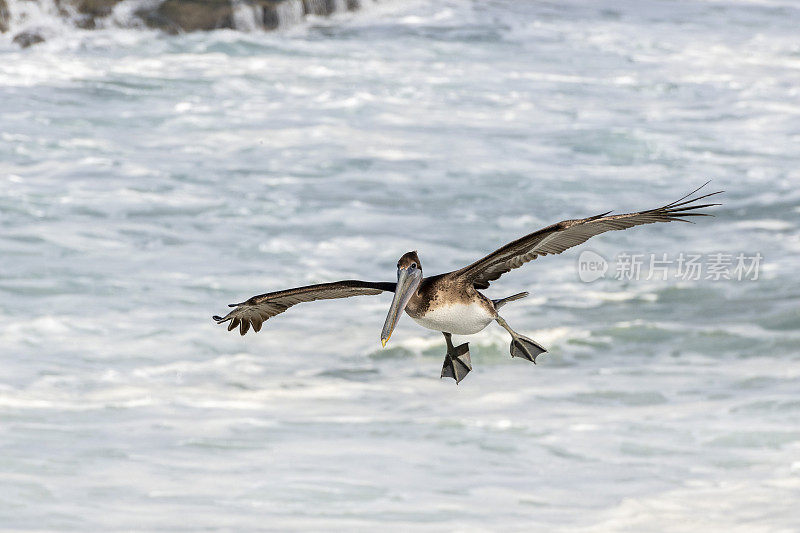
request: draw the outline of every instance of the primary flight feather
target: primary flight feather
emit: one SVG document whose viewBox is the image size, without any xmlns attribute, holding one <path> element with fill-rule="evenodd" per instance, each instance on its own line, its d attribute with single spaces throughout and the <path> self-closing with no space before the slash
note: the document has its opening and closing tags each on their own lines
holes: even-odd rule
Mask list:
<svg viewBox="0 0 800 533">
<path fill-rule="evenodd" d="M 394 297 L 380 338 L 385 347 L 403 310 L 423 327 L 443 332 L 446 340 L 447 350 L 441 376 L 454 378 L 458 383 L 472 368 L 467 343 L 454 347 L 451 341 L 451 334 L 465 335 L 476 333 L 495 320 L 512 335 L 511 355 L 535 362 L 537 356 L 547 350 L 536 342 L 513 331 L 496 311 L 505 303 L 524 297 L 528 293 L 521 293 L 498 300 L 491 300 L 479 292 L 501 276 L 540 256 L 560 253 L 602 233 L 652 223 L 678 221 L 689 222 L 686 217 L 711 216 L 697 210 L 719 205 L 719 203 L 700 203 L 698 201 L 722 193 L 718 191 L 691 198 L 707 183 L 682 198 L 660 207 L 632 213 L 613 215 L 609 212 L 581 219 L 565 220 L 534 232 L 511 242 L 466 267 L 447 273 L 423 278 L 421 263 L 416 251 L 406 253 L 399 260 L 397 266 L 397 282 L 373 282 L 350 280 L 312 285 L 257 295 L 243 302 L 231 305 L 234 309 L 223 317 L 212 317 L 220 324 L 227 322 L 229 331 L 238 327 L 241 335 L 245 335 L 251 327 L 257 332 L 261 329 L 263 322 L 297 304 L 309 301 L 394 292 Z"/>
</svg>

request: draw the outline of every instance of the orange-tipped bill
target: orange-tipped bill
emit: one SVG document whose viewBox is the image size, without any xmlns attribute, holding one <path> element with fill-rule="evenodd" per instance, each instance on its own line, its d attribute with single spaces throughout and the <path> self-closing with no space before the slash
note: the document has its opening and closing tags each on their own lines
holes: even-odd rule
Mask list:
<svg viewBox="0 0 800 533">
<path fill-rule="evenodd" d="M 411 298 L 416 291 L 422 279 L 422 274 L 421 270 L 417 268 L 408 267 L 406 268 L 398 268 L 398 279 L 393 300 L 382 331 L 381 338 L 383 348 L 390 338 L 400 316 Z"/>
</svg>

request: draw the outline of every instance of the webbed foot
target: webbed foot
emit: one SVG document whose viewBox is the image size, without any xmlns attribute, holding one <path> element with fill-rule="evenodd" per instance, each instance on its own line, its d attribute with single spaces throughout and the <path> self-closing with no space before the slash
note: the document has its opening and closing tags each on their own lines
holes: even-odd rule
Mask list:
<svg viewBox="0 0 800 533">
<path fill-rule="evenodd" d="M 536 357 L 542 353 L 545 353 L 547 350 L 539 344 L 531 339 L 521 335 L 512 338 L 510 349 L 511 357 L 518 357 L 526 359 L 536 364 Z"/>
<path fill-rule="evenodd" d="M 467 342 L 447 351 L 441 373 L 441 377 L 449 377 L 455 379 L 457 384 L 472 370 L 470 355 Z"/>
<path fill-rule="evenodd" d="M 443 332 L 447 345 L 447 351 L 441 373 L 441 377 L 449 377 L 455 379 L 457 384 L 472 370 L 471 360 L 467 343 L 454 347 L 451 340 L 451 334 Z"/>
<path fill-rule="evenodd" d="M 508 331 L 512 338 L 510 349 L 511 356 L 527 359 L 535 364 L 537 356 L 548 351 L 534 340 L 519 334 L 512 329 L 502 317 L 497 316 L 495 320 L 505 329 Z"/>
</svg>

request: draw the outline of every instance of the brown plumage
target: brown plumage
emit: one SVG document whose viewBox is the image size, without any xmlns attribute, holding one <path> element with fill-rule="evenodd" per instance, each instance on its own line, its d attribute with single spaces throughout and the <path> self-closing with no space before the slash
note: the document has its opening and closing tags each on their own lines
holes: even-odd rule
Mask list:
<svg viewBox="0 0 800 533">
<path fill-rule="evenodd" d="M 386 282 L 368 282 L 356 280 L 346 280 L 337 282 L 312 285 L 258 295 L 238 304 L 229 305 L 236 308 L 223 317 L 217 316 L 212 317 L 219 324 L 229 321 L 228 332 L 238 327 L 241 335 L 246 335 L 251 325 L 256 332 L 260 331 L 263 322 L 270 318 L 283 312 L 290 307 L 299 303 L 328 299 L 344 298 L 361 295 L 375 295 L 386 291 L 394 292 L 396 283 Z"/>
<path fill-rule="evenodd" d="M 542 255 L 557 254 L 582 243 L 594 236 L 612 230 L 621 230 L 640 225 L 661 222 L 681 221 L 689 222 L 686 217 L 711 216 L 696 210 L 721 204 L 714 203 L 697 204 L 699 200 L 718 194 L 722 191 L 712 193 L 689 199 L 700 188 L 676 201 L 655 209 L 619 215 L 602 214 L 582 219 L 566 220 L 539 230 L 509 243 L 481 259 L 461 269 L 432 277 L 422 278 L 421 263 L 416 251 L 404 254 L 398 262 L 398 280 L 403 275 L 408 290 L 397 287 L 397 283 L 350 280 L 313 285 L 258 295 L 238 304 L 230 304 L 234 309 L 224 317 L 214 316 L 218 324 L 229 322 L 228 331 L 238 328 L 242 336 L 252 327 L 256 332 L 260 330 L 263 322 L 296 304 L 310 301 L 398 291 L 395 300 L 405 291 L 407 298 L 401 308 L 394 310 L 386 336 L 381 338 L 385 343 L 401 313 L 405 311 L 425 327 L 441 329 L 446 336 L 468 326 L 463 324 L 472 320 L 472 329 L 486 327 L 481 321 L 502 320 L 496 312 L 502 303 L 523 297 L 525 292 L 505 299 L 492 301 L 476 290 L 488 288 L 490 283 L 504 274 Z M 464 311 L 452 312 L 450 316 L 443 310 L 455 306 L 471 310 L 466 315 Z M 516 343 L 521 338 L 545 350 L 531 340 L 512 332 Z M 409 282 L 406 275 L 416 271 L 416 279 Z M 500 324 L 512 331 L 503 320 Z M 512 355 L 516 354 L 512 342 Z"/>
<path fill-rule="evenodd" d="M 612 215 L 608 212 L 588 218 L 562 221 L 527 235 L 502 247 L 481 259 L 461 269 L 449 274 L 472 282 L 476 288 L 487 289 L 490 283 L 504 274 L 540 256 L 550 254 L 559 254 L 567 249 L 581 244 L 592 237 L 611 230 L 624 230 L 635 226 L 659 222 L 681 221 L 688 222 L 684 217 L 703 216 L 712 216 L 694 211 L 698 209 L 719 205 L 718 203 L 695 204 L 699 200 L 718 194 L 722 191 L 707 194 L 690 200 L 685 200 L 700 188 L 674 202 L 658 208 L 634 213 Z"/>
</svg>

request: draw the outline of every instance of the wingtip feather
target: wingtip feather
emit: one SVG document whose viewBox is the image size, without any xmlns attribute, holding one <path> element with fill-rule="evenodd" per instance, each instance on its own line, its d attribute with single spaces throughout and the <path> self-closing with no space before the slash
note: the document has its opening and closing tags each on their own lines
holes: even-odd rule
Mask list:
<svg viewBox="0 0 800 533">
<path fill-rule="evenodd" d="M 706 182 L 689 193 L 670 204 L 669 203 L 667 207 L 676 205 L 677 204 L 682 201 L 691 196 L 708 185 L 712 180 L 707 180 Z"/>
</svg>

